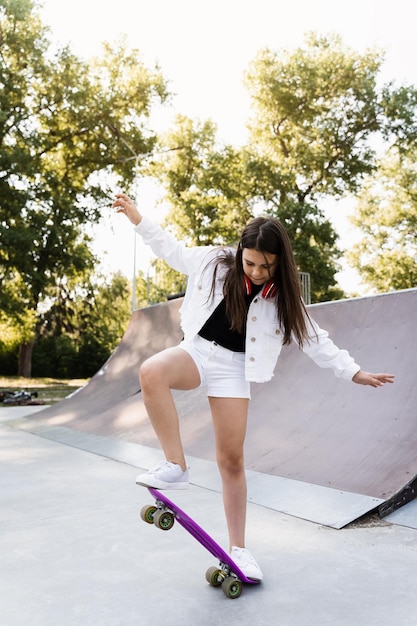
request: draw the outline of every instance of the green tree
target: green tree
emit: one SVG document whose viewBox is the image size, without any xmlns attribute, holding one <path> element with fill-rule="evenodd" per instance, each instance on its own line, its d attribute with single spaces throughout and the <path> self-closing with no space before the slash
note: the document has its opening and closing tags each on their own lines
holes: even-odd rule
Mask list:
<svg viewBox="0 0 417 626">
<path fill-rule="evenodd" d="M 151 264 L 146 277 L 146 298 L 144 305 L 153 304 L 184 295 L 186 289 L 187 277 L 183 274 L 173 269 L 162 259 L 155 259 Z M 142 290 L 142 299 L 144 294 Z"/>
<path fill-rule="evenodd" d="M 258 54 L 247 73 L 246 82 L 253 103 L 253 115 L 250 121 L 250 149 L 253 155 L 251 169 L 255 187 L 254 191 L 266 205 L 268 211 L 284 221 L 293 239 L 300 271 L 311 272 L 313 300 L 328 299 L 332 295 L 329 287 L 335 284 L 334 275 L 339 254 L 336 233 L 319 208 L 322 198 L 339 198 L 344 195 L 358 192 L 365 177 L 374 171 L 377 161 L 375 141 L 377 136 L 387 146 L 395 144 L 405 147 L 412 142 L 416 132 L 416 89 L 403 87 L 397 89 L 391 84 L 378 88 L 378 76 L 383 59 L 382 52 L 370 51 L 360 54 L 345 47 L 338 36 L 322 37 L 312 34 L 307 37 L 305 46 L 292 52 L 263 50 Z"/>
<path fill-rule="evenodd" d="M 354 246 L 349 254 L 349 259 L 367 284 L 380 292 L 417 287 L 417 171 L 416 160 L 412 153 L 403 158 L 398 151 L 392 151 L 390 155 L 384 159 L 375 175 L 369 179 L 358 201 L 352 220 L 354 224 L 363 234 L 363 239 Z"/>
<path fill-rule="evenodd" d="M 23 318 L 33 323 L 21 339 L 19 374 L 30 375 L 32 349 L 40 330 L 41 311 L 50 304 L 64 285 L 87 282 L 96 264 L 85 227 L 100 220 L 103 203 L 109 205 L 114 185 L 122 176 L 126 187 L 140 172 L 143 162 L 153 151 L 156 139 L 147 122 L 154 103 L 164 101 L 167 95 L 165 82 L 158 68 L 150 70 L 145 67 L 137 50 L 129 51 L 123 39 L 113 46 L 105 43 L 103 56 L 88 63 L 80 61 L 67 48 L 53 52 L 45 30 L 41 24 L 35 3 L 30 0 L 9 0 L 0 7 L 1 104 L 0 119 L 0 296 L 3 313 L 12 316 L 18 328 Z M 21 293 L 9 287 L 15 280 L 22 285 Z"/>
<path fill-rule="evenodd" d="M 76 338 L 78 358 L 77 363 L 77 370 L 81 376 L 90 376 L 99 369 L 119 344 L 128 325 L 131 315 L 130 305 L 131 297 L 131 287 L 125 276 L 118 272 L 109 277 L 102 278 L 90 287 L 89 292 L 76 300 L 76 322 L 74 335 Z"/>
<path fill-rule="evenodd" d="M 94 334 L 99 343 L 110 355 L 119 343 L 125 331 L 131 316 L 130 304 L 131 300 L 131 287 L 127 278 L 121 272 L 117 272 L 108 277 L 103 276 L 91 284 L 87 292 L 79 295 L 77 299 L 75 316 L 76 322 L 74 330 L 77 334 L 79 340 L 88 333 Z"/>
<path fill-rule="evenodd" d="M 107 277 L 101 277 L 83 286 L 77 284 L 63 297 L 57 297 L 50 308 L 42 316 L 40 323 L 40 335 L 33 352 L 33 373 L 38 376 L 89 377 L 99 369 L 118 345 L 127 327 L 130 317 L 130 300 L 131 290 L 127 279 L 120 272 Z"/>
<path fill-rule="evenodd" d="M 395 145 L 403 151 L 412 145 L 417 130 L 416 115 L 417 91 L 410 87 L 395 88 L 393 84 L 377 86 L 384 54 L 376 50 L 360 54 L 344 46 L 340 37 L 322 37 L 312 34 L 307 37 L 305 46 L 294 51 L 260 51 L 247 72 L 246 83 L 253 103 L 253 115 L 249 122 L 249 142 L 241 150 L 218 144 L 215 125 L 210 120 L 203 123 L 179 116 L 175 127 L 164 139 L 167 152 L 155 165 L 153 171 L 165 186 L 170 209 L 165 222 L 189 244 L 229 244 L 236 241 L 243 226 L 255 213 L 268 213 L 277 217 L 284 223 L 291 237 L 300 270 L 311 274 L 313 302 L 341 297 L 344 293 L 335 286 L 335 275 L 341 253 L 337 244 L 337 234 L 321 208 L 321 201 L 357 193 L 364 181 L 377 167 L 376 138 L 386 149 Z"/>
<path fill-rule="evenodd" d="M 217 127 L 209 120 L 203 123 L 178 115 L 175 127 L 161 140 L 166 148 L 163 156 L 155 163 L 152 171 L 162 182 L 166 190 L 166 198 L 169 208 L 166 223 L 174 228 L 176 235 L 183 239 L 190 245 L 230 244 L 236 241 L 239 232 L 252 214 L 251 205 L 252 199 L 245 183 L 245 153 L 230 146 L 219 146 L 216 137 Z"/>
</svg>

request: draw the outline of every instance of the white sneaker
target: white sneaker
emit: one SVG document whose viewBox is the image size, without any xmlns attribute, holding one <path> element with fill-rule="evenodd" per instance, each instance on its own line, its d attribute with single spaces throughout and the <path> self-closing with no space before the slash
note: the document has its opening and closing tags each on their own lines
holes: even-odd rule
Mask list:
<svg viewBox="0 0 417 626">
<path fill-rule="evenodd" d="M 156 467 L 143 474 L 137 476 L 136 483 L 146 487 L 150 487 L 163 490 L 164 489 L 187 489 L 189 485 L 188 469 L 184 472 L 180 465 L 164 460 L 159 463 Z"/>
<path fill-rule="evenodd" d="M 248 578 L 259 581 L 263 580 L 263 574 L 259 566 L 252 555 L 247 549 L 234 546 L 232 546 L 231 557 L 236 564 Z"/>
</svg>

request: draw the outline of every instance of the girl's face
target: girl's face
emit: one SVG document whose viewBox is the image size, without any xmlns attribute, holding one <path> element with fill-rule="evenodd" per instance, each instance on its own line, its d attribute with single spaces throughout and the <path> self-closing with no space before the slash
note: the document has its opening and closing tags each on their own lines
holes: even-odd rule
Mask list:
<svg viewBox="0 0 417 626">
<path fill-rule="evenodd" d="M 256 285 L 261 285 L 268 281 L 274 274 L 278 263 L 278 255 L 265 252 L 266 253 L 260 252 L 254 249 L 243 248 L 242 253 L 242 261 L 244 274 Z"/>
</svg>

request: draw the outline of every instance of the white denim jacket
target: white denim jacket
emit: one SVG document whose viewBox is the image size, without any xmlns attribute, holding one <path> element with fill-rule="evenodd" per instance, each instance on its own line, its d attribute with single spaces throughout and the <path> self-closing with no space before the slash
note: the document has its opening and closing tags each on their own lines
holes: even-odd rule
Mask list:
<svg viewBox="0 0 417 626">
<path fill-rule="evenodd" d="M 181 327 L 184 333 L 184 338 L 191 341 L 197 334 L 223 298 L 224 271 L 218 270 L 213 296 L 210 296 L 214 266 L 212 262 L 221 252 L 221 248 L 210 246 L 187 247 L 158 225 L 145 216 L 135 228 L 136 233 L 140 234 L 145 244 L 149 245 L 156 256 L 163 259 L 174 269 L 188 276 L 186 293 L 180 310 L 181 318 Z M 271 379 L 282 348 L 282 335 L 274 299 L 265 299 L 259 293 L 250 304 L 247 319 L 245 358 L 245 377 L 248 381 L 262 383 Z M 302 349 L 320 367 L 331 368 L 336 376 L 350 381 L 360 368 L 346 350 L 340 350 L 330 339 L 327 332 L 311 320 L 311 339 L 304 342 Z"/>
</svg>

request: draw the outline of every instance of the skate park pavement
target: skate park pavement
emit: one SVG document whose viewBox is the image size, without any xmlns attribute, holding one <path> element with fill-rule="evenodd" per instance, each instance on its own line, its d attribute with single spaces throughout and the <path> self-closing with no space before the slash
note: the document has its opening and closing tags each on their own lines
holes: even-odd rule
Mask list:
<svg viewBox="0 0 417 626">
<path fill-rule="evenodd" d="M 240 598 L 232 600 L 205 582 L 205 569 L 216 564 L 210 554 L 178 525 L 166 533 L 139 520 L 140 507 L 152 501 L 147 490 L 135 485 L 135 477 L 142 468 L 145 446 L 129 442 L 123 455 L 107 454 L 103 439 L 100 451 L 93 452 L 83 441 L 87 434 L 79 433 L 77 441 L 66 443 L 58 437 L 24 425 L 41 407 L 4 408 L 0 409 L 0 556 L 0 622 L 3 626 L 139 626 L 151 623 L 206 626 L 214 624 L 305 626 L 415 626 L 417 622 L 417 595 L 415 591 L 417 560 L 416 499 L 383 520 L 371 513 L 339 530 L 268 508 L 267 504 L 248 503 L 247 543 L 264 571 L 264 580 L 260 586 L 245 587 Z M 193 481 L 193 464 L 197 474 L 207 467 L 196 459 L 191 465 L 191 484 L 188 491 L 172 492 L 170 497 L 227 549 L 227 536 L 220 491 L 210 487 L 210 482 Z M 154 448 L 149 448 L 149 462 L 160 452 Z"/>
</svg>

